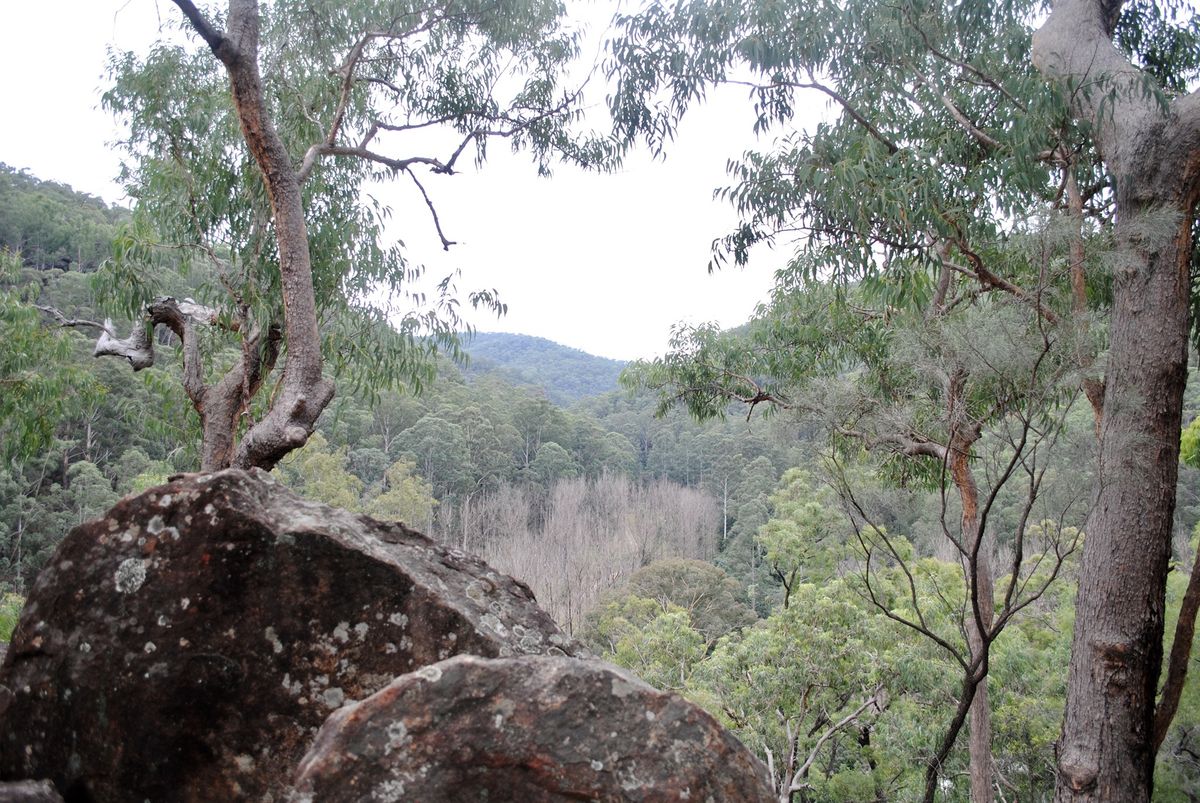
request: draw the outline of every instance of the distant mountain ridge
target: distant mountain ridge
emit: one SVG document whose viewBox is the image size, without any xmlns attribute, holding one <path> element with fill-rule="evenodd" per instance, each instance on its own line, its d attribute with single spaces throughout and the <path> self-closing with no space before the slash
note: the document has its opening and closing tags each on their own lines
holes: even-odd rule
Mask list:
<svg viewBox="0 0 1200 803">
<path fill-rule="evenodd" d="M 130 211 L 55 181 L 45 180 L 0 161 L 0 249 L 9 249 L 19 254 L 25 268 L 40 271 L 92 272 L 112 254 L 112 244 L 122 224 L 130 219 Z M 467 377 L 492 374 L 512 384 L 542 388 L 550 402 L 564 407 L 585 398 L 597 396 L 617 389 L 617 378 L 627 362 L 597 356 L 536 336 L 483 332 L 464 338 L 464 346 L 472 361 L 464 370 Z"/>
<path fill-rule="evenodd" d="M 627 362 L 597 356 L 539 337 L 515 334 L 478 332 L 464 339 L 464 349 L 470 356 L 470 362 L 465 370 L 467 376 L 495 373 L 514 383 L 537 386 L 544 389 L 550 401 L 565 406 L 584 398 L 609 392 L 617 388 L 617 378 Z"/>
</svg>

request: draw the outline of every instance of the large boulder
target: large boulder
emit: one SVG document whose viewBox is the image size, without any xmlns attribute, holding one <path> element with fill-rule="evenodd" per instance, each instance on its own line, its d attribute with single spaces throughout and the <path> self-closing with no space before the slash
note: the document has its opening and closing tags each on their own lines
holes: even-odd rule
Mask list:
<svg viewBox="0 0 1200 803">
<path fill-rule="evenodd" d="M 461 655 L 402 676 L 377 694 L 332 714 L 298 768 L 293 803 L 417 801 L 428 803 L 475 800 L 566 801 L 589 800 L 637 803 L 692 801 L 714 803 L 773 801 L 764 765 L 707 713 L 679 696 L 658 691 L 625 671 L 598 661 L 543 656 L 493 660 Z"/>
<path fill-rule="evenodd" d="M 33 588 L 0 673 L 0 779 L 51 778 L 67 800 L 122 801 L 282 800 L 297 763 L 330 713 L 349 700 L 366 698 L 404 673 L 460 653 L 494 657 L 546 652 L 574 654 L 577 648 L 536 605 L 528 588 L 474 558 L 439 546 L 414 531 L 302 500 L 264 473 L 230 470 L 207 475 L 188 475 L 117 504 L 105 517 L 77 528 L 66 538 Z"/>
</svg>

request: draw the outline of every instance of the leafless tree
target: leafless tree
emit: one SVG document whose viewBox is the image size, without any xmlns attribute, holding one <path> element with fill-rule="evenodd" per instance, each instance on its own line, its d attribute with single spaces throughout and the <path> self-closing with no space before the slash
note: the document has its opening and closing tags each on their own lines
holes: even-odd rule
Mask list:
<svg viewBox="0 0 1200 803">
<path fill-rule="evenodd" d="M 711 558 L 719 537 L 720 515 L 715 500 L 703 492 L 663 480 L 642 486 L 624 476 L 607 474 L 595 479 L 562 479 L 551 488 L 544 524 L 538 529 L 530 529 L 532 499 L 523 490 L 505 485 L 478 501 L 480 529 L 472 541 L 482 545 L 482 554 L 495 567 L 529 583 L 543 607 L 570 632 L 574 632 L 600 597 L 642 566 L 664 557 Z"/>
</svg>

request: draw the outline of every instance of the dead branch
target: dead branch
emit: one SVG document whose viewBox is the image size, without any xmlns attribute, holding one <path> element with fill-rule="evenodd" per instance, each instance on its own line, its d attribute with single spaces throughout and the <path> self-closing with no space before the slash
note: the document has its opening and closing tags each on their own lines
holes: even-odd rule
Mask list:
<svg viewBox="0 0 1200 803">
<path fill-rule="evenodd" d="M 870 695 L 853 711 L 825 730 L 809 753 L 805 761 L 794 773 L 786 788 L 780 791 L 780 803 L 788 803 L 793 793 L 809 789 L 809 785 L 804 781 L 819 752 L 826 742 L 844 728 L 858 720 L 860 716 L 870 708 L 874 708 L 876 712 L 881 712 L 887 708 L 888 702 L 883 684 L 879 684 Z"/>
</svg>

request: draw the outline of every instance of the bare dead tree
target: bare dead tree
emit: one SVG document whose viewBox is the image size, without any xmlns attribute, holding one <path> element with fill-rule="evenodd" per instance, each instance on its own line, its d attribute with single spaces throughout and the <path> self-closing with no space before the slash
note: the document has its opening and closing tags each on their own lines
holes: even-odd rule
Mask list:
<svg viewBox="0 0 1200 803">
<path fill-rule="evenodd" d="M 622 475 L 605 474 L 593 480 L 579 478 L 558 481 L 550 491 L 544 524 L 532 530 L 531 497 L 505 485 L 477 501 L 478 522 L 490 521 L 487 511 L 495 510 L 514 529 L 504 532 L 493 526 L 479 536 L 483 556 L 494 566 L 528 583 L 545 609 L 569 632 L 574 632 L 601 597 L 642 566 L 665 557 L 711 558 L 719 533 L 720 515 L 715 501 L 704 492 L 662 480 L 643 486 Z"/>
</svg>

